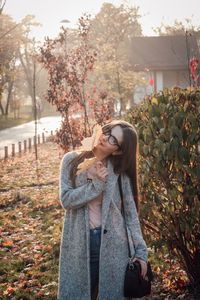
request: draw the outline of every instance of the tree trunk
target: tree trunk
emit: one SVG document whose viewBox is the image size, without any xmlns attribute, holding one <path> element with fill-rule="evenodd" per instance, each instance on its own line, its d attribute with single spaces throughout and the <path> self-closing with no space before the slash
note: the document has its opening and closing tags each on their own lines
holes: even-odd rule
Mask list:
<svg viewBox="0 0 200 300">
<path fill-rule="evenodd" d="M 1 99 L 0 102 L 0 110 L 2 115 L 5 115 L 3 105 L 2 107 Z"/>
<path fill-rule="evenodd" d="M 191 264 L 187 265 L 188 274 L 190 279 L 191 284 L 194 290 L 194 294 L 198 293 L 199 297 L 200 296 L 200 250 L 198 249 L 197 249 L 193 256 L 193 258 Z"/>
<path fill-rule="evenodd" d="M 23 57 L 21 53 L 19 51 L 19 56 L 22 66 L 23 67 L 27 82 L 29 93 L 30 97 L 31 95 L 32 103 L 32 113 L 34 117 L 34 101 L 33 84 L 33 71 L 31 67 L 30 58 L 32 57 L 29 57 L 27 52 L 25 48 L 25 55 L 24 53 L 25 59 Z"/>
<path fill-rule="evenodd" d="M 83 106 L 84 110 L 84 134 L 86 138 L 87 134 L 87 127 L 89 131 L 89 134 L 91 134 L 90 129 L 88 116 L 87 111 L 85 96 L 84 83 L 82 86 L 82 94 L 81 92 Z"/>
<path fill-rule="evenodd" d="M 10 104 L 11 96 L 14 83 L 14 81 L 10 81 L 8 85 L 8 91 L 6 105 L 5 110 L 5 114 L 8 115 L 8 112 Z"/>
<path fill-rule="evenodd" d="M 120 106 L 119 115 L 121 118 L 122 110 L 122 100 L 121 91 L 120 76 L 118 68 L 117 71 L 117 84 L 119 96 Z"/>
<path fill-rule="evenodd" d="M 178 240 L 172 242 L 175 244 L 175 248 L 178 254 L 179 260 L 187 274 L 190 284 L 190 286 L 194 294 L 194 295 L 198 295 L 198 297 L 194 299 L 200 299 L 200 252 L 200 248 L 199 250 L 197 245 L 197 247 L 194 253 L 194 254 L 190 252 L 180 236 L 179 236 Z"/>
<path fill-rule="evenodd" d="M 6 0 L 2 1 L 4 0 L 1 0 L 0 3 L 0 16 L 2 14 L 4 7 L 6 3 Z"/>
</svg>

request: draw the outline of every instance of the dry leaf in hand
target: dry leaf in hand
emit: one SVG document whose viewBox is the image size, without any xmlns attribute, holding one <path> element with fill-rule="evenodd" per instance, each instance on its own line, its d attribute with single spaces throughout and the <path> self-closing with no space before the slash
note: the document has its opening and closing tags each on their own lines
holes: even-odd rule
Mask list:
<svg viewBox="0 0 200 300">
<path fill-rule="evenodd" d="M 92 151 L 93 149 L 97 144 L 100 136 L 102 132 L 101 126 L 99 125 L 95 125 L 93 129 L 93 133 L 91 137 L 84 138 L 81 142 L 83 150 L 84 151 Z"/>
<path fill-rule="evenodd" d="M 101 126 L 99 125 L 95 125 L 93 129 L 93 133 L 91 137 L 86 137 L 88 138 L 83 139 L 83 141 L 81 142 L 83 146 L 83 151 L 92 151 L 94 148 L 98 143 L 99 138 L 102 132 Z M 95 157 L 87 159 L 86 159 L 81 163 L 78 166 L 78 168 L 77 175 L 84 171 L 88 169 L 99 160 Z"/>
<path fill-rule="evenodd" d="M 87 170 L 88 169 L 99 160 L 95 157 L 92 158 L 86 159 L 84 161 L 78 165 L 78 170 L 76 174 L 78 175 L 82 172 Z"/>
</svg>

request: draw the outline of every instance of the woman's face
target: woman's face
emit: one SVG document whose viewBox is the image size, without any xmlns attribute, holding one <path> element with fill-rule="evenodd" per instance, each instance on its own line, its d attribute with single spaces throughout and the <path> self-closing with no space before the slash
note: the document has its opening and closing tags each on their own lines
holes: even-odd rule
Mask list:
<svg viewBox="0 0 200 300">
<path fill-rule="evenodd" d="M 122 126 L 117 125 L 111 129 L 108 130 L 107 127 L 105 130 L 103 127 L 102 132 L 103 132 L 100 137 L 99 140 L 99 141 L 97 146 L 100 152 L 100 150 L 103 152 L 108 155 L 112 154 L 114 152 L 120 151 L 120 147 L 123 141 L 123 131 L 121 127 Z"/>
</svg>

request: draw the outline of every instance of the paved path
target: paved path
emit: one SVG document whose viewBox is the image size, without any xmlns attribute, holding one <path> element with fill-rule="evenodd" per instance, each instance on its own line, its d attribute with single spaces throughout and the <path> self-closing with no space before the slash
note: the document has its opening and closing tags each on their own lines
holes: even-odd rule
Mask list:
<svg viewBox="0 0 200 300">
<path fill-rule="evenodd" d="M 12 146 L 12 144 L 16 144 L 20 141 L 23 143 L 24 140 L 28 140 L 28 138 L 33 138 L 35 134 L 35 121 L 32 121 L 27 123 L 14 127 L 3 130 L 0 131 L 0 158 L 4 158 L 4 146 L 8 146 L 8 152 L 10 155 Z M 37 124 L 37 134 L 43 135 L 42 134 L 43 131 L 45 134 L 45 136 L 49 136 L 51 134 L 51 130 L 55 131 L 55 130 L 60 128 L 61 122 L 61 117 L 59 116 L 52 116 L 50 117 L 45 117 L 40 119 Z M 16 147 L 16 153 L 18 150 L 18 144 Z"/>
</svg>

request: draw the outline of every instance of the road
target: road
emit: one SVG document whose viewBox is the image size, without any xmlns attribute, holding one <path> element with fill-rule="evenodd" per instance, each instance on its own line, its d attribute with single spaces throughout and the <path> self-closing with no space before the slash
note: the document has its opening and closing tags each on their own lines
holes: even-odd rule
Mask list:
<svg viewBox="0 0 200 300">
<path fill-rule="evenodd" d="M 32 122 L 25 123 L 21 125 L 3 130 L 0 131 L 0 158 L 4 158 L 4 146 L 8 146 L 8 152 L 10 155 L 12 147 L 12 144 L 16 144 L 20 141 L 23 143 L 24 140 L 28 140 L 28 138 L 33 138 L 35 134 L 35 121 L 30 121 Z M 60 128 L 61 124 L 61 117 L 59 116 L 51 116 L 49 117 L 45 117 L 40 119 L 37 124 L 37 134 L 40 134 L 42 137 L 42 132 L 44 132 L 46 137 L 50 135 L 52 130 L 55 131 L 55 130 Z M 18 150 L 18 145 L 16 145 L 16 153 Z"/>
</svg>

